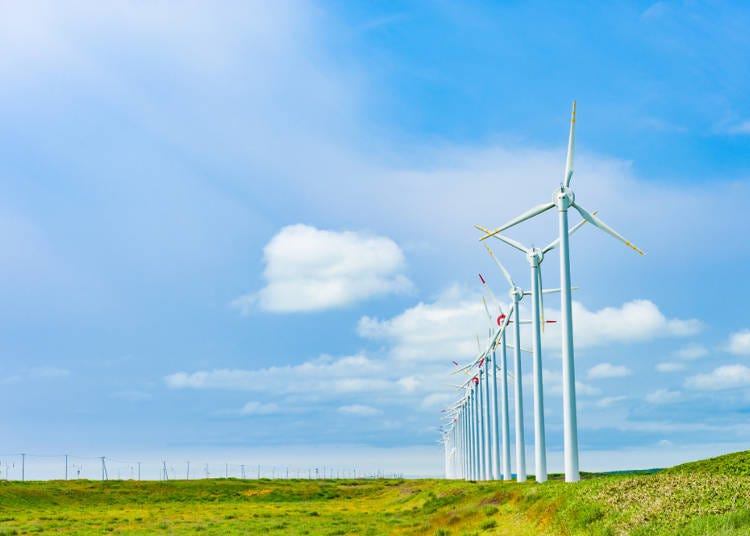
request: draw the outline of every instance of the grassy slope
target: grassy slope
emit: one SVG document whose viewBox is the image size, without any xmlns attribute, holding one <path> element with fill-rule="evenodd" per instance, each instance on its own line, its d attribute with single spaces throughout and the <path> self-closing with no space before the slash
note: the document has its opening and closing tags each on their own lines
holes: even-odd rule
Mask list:
<svg viewBox="0 0 750 536">
<path fill-rule="evenodd" d="M 108 531 L 127 534 L 203 532 L 209 534 L 430 534 L 750 534 L 750 451 L 681 466 L 655 474 L 613 475 L 590 478 L 574 486 L 555 480 L 545 484 L 473 483 L 432 480 L 361 480 L 355 481 L 219 480 L 155 482 L 112 481 L 104 483 L 87 481 L 55 482 L 0 482 L 0 534 L 47 532 L 71 534 L 101 534 Z"/>
</svg>

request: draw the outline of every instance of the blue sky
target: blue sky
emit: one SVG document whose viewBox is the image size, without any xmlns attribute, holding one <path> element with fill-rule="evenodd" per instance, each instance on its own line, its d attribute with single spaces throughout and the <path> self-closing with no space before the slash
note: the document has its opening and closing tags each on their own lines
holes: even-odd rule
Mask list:
<svg viewBox="0 0 750 536">
<path fill-rule="evenodd" d="M 0 25 L 0 381 L 4 420 L 0 452 L 160 457 L 176 451 L 196 459 L 225 456 L 310 466 L 334 448 L 354 464 L 376 459 L 383 470 L 439 474 L 442 466 L 437 440 L 440 408 L 455 397 L 450 360 L 466 361 L 476 350 L 475 335 L 486 331 L 477 272 L 484 273 L 497 295 L 506 298 L 505 283 L 478 242 L 474 223 L 492 227 L 547 199 L 562 179 L 570 102 L 578 100 L 577 168 L 573 184 L 578 200 L 647 252 L 643 258 L 594 229 L 583 227 L 573 241 L 577 361 L 582 469 L 660 465 L 744 447 L 750 436 L 750 320 L 744 309 L 750 294 L 745 284 L 750 164 L 749 9 L 725 2 L 589 3 L 573 7 L 541 2 L 297 2 L 158 3 L 118 2 L 104 7 L 91 2 L 7 4 Z M 553 471 L 561 448 L 559 333 L 553 327 L 544 335 L 547 432 Z M 527 243 L 547 244 L 556 234 L 552 215 L 512 232 Z M 498 243 L 494 249 L 521 285 L 528 281 L 525 259 Z M 544 264 L 545 285 L 557 284 L 557 257 L 553 253 Z M 547 299 L 548 317 L 555 317 L 559 304 Z"/>
</svg>

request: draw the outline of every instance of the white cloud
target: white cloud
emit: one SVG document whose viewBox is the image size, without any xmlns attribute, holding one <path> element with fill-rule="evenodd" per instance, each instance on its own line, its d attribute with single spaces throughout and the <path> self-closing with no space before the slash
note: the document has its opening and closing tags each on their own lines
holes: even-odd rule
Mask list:
<svg viewBox="0 0 750 536">
<path fill-rule="evenodd" d="M 240 413 L 244 415 L 267 415 L 277 413 L 279 412 L 279 406 L 274 403 L 264 403 L 255 401 L 248 402 L 241 408 Z"/>
<path fill-rule="evenodd" d="M 687 378 L 685 382 L 685 387 L 699 390 L 712 391 L 746 387 L 750 387 L 750 368 L 740 364 L 719 367 L 710 373 L 697 375 Z"/>
<path fill-rule="evenodd" d="M 382 320 L 366 316 L 361 318 L 358 325 L 358 332 L 363 337 L 376 340 L 385 340 L 392 344 L 392 355 L 400 360 L 434 361 L 447 363 L 451 360 L 463 362 L 477 354 L 475 335 L 487 333 L 487 319 L 481 301 L 480 295 L 469 292 L 458 286 L 453 286 L 444 292 L 432 303 L 420 303 L 389 319 Z"/>
<path fill-rule="evenodd" d="M 613 365 L 609 363 L 601 363 L 590 368 L 587 374 L 588 379 L 593 379 L 612 378 L 629 376 L 632 372 L 631 370 L 624 366 Z"/>
<path fill-rule="evenodd" d="M 455 392 L 447 391 L 434 393 L 425 397 L 420 403 L 420 409 L 432 411 L 436 410 L 443 409 L 456 401 L 458 397 Z"/>
<path fill-rule="evenodd" d="M 663 362 L 656 365 L 656 370 L 659 372 L 667 373 L 680 371 L 686 368 L 683 363 L 669 362 Z"/>
<path fill-rule="evenodd" d="M 275 366 L 256 370 L 236 369 L 217 369 L 190 373 L 178 372 L 164 377 L 168 387 L 178 389 L 182 388 L 235 390 L 287 394 L 299 394 L 312 393 L 331 396 L 347 393 L 392 390 L 400 389 L 396 379 L 385 379 L 383 365 L 361 355 L 338 358 L 325 356 L 296 365 Z"/>
<path fill-rule="evenodd" d="M 399 379 L 397 383 L 407 392 L 412 392 L 416 390 L 420 385 L 420 380 L 413 376 L 410 376 Z"/>
<path fill-rule="evenodd" d="M 727 351 L 736 355 L 750 355 L 750 329 L 746 329 L 738 332 L 732 333 L 729 338 L 727 346 Z"/>
<path fill-rule="evenodd" d="M 349 305 L 379 295 L 404 292 L 411 289 L 411 283 L 403 273 L 405 265 L 404 255 L 398 245 L 391 239 L 359 232 L 320 230 L 307 225 L 298 224 L 282 228 L 264 248 L 264 259 L 266 266 L 263 275 L 267 285 L 256 293 L 239 297 L 231 303 L 245 313 L 256 304 L 263 310 L 275 312 L 303 312 L 325 310 Z"/>
<path fill-rule="evenodd" d="M 654 303 L 648 300 L 635 300 L 618 307 L 609 307 L 593 312 L 588 310 L 578 302 L 573 302 L 573 315 L 575 343 L 577 347 L 591 347 L 604 345 L 613 342 L 641 342 L 666 337 L 683 337 L 697 334 L 702 328 L 702 323 L 695 319 L 683 320 L 666 318 Z"/>
<path fill-rule="evenodd" d="M 676 351 L 673 355 L 677 358 L 687 360 L 695 360 L 708 355 L 708 350 L 702 345 L 696 343 L 692 343 Z"/>
<path fill-rule="evenodd" d="M 366 417 L 369 416 L 374 416 L 381 415 L 382 411 L 376 408 L 370 406 L 364 405 L 356 404 L 354 405 L 348 405 L 342 406 L 338 408 L 338 412 L 349 415 L 362 416 Z"/>
<path fill-rule="evenodd" d="M 673 403 L 678 401 L 682 398 L 682 394 L 678 391 L 674 391 L 666 389 L 659 389 L 655 391 L 650 393 L 645 396 L 645 400 L 650 403 L 655 404 L 666 404 Z"/>
<path fill-rule="evenodd" d="M 562 375 L 560 371 L 551 371 L 543 368 L 544 393 L 546 398 L 549 395 L 562 395 Z M 576 394 L 582 396 L 597 396 L 602 393 L 601 389 L 590 385 L 576 379 Z"/>
</svg>

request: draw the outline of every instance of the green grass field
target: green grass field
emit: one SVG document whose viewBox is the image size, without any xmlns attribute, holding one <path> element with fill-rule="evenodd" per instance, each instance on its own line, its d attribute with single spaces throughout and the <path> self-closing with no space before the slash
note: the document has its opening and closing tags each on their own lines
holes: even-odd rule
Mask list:
<svg viewBox="0 0 750 536">
<path fill-rule="evenodd" d="M 544 484 L 482 483 L 427 480 L 245 480 L 228 479 L 160 482 L 108 481 L 0 482 L 0 534 L 60 533 L 69 534 L 157 534 L 161 533 L 338 535 L 425 534 L 429 535 L 498 534 L 677 534 L 750 534 L 750 451 L 687 464 L 653 474 L 586 475 L 585 481 L 573 486 L 554 479 Z"/>
</svg>

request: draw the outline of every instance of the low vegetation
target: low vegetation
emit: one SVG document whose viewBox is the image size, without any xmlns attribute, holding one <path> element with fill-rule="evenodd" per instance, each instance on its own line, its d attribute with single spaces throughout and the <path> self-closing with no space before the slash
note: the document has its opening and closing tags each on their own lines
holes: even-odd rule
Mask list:
<svg viewBox="0 0 750 536">
<path fill-rule="evenodd" d="M 373 535 L 391 534 L 420 535 L 562 534 L 566 535 L 673 534 L 685 535 L 712 534 L 750 534 L 750 452 L 743 452 L 651 473 L 588 475 L 579 485 L 568 485 L 556 478 L 545 484 L 484 483 L 429 480 L 244 480 L 229 479 L 161 482 L 109 481 L 0 482 L 0 534 L 58 533 L 63 534 L 172 534 L 201 532 L 206 534 Z"/>
</svg>

